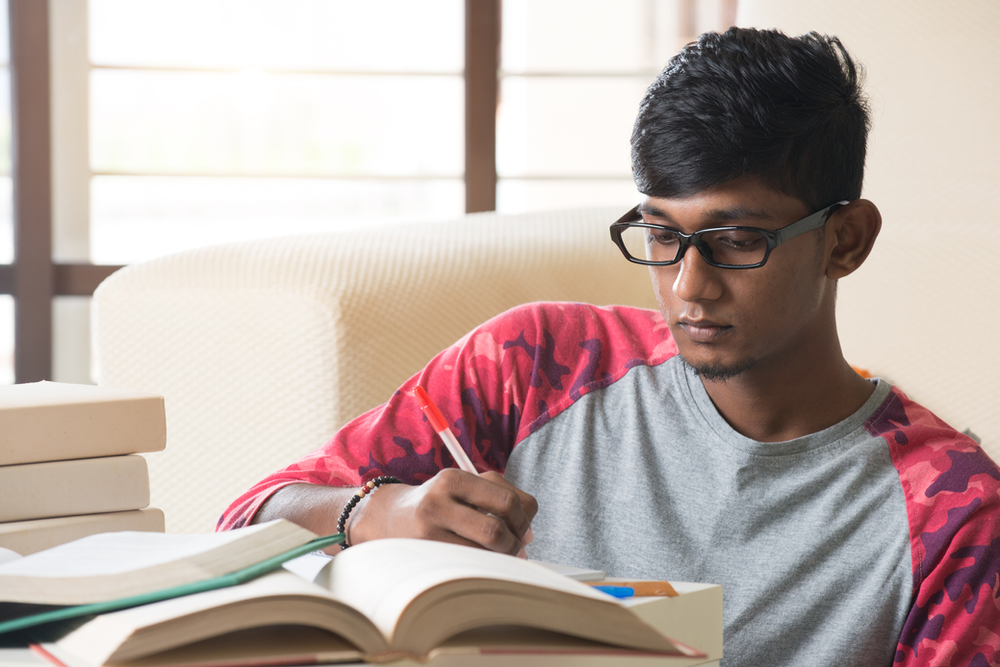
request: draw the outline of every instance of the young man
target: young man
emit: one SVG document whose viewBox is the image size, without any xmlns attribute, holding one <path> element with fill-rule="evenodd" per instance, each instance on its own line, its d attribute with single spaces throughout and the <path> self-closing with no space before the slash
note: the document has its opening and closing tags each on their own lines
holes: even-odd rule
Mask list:
<svg viewBox="0 0 1000 667">
<path fill-rule="evenodd" d="M 726 665 L 987 665 L 1000 663 L 1000 471 L 972 440 L 954 431 L 885 380 L 864 380 L 841 354 L 835 320 L 836 285 L 865 261 L 881 227 L 880 213 L 861 193 L 868 120 L 857 69 L 837 39 L 812 34 L 791 39 L 777 32 L 734 29 L 703 36 L 672 60 L 642 101 L 632 138 L 634 178 L 645 199 L 611 228 L 628 259 L 649 265 L 660 312 L 576 304 L 531 304 L 496 317 L 439 355 L 384 405 L 354 420 L 318 451 L 258 484 L 230 507 L 220 524 L 223 529 L 283 515 L 320 533 L 331 533 L 359 482 L 390 474 L 404 483 L 383 485 L 349 511 L 346 528 L 350 544 L 389 535 L 438 539 L 568 564 L 599 568 L 617 576 L 714 582 L 724 584 Z M 460 472 L 407 394 L 419 383 L 440 406 L 483 476 Z"/>
</svg>

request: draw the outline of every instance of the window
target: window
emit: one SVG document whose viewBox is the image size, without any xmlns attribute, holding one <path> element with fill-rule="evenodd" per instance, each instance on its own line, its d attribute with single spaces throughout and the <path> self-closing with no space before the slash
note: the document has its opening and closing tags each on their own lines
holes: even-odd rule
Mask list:
<svg viewBox="0 0 1000 667">
<path fill-rule="evenodd" d="M 646 0 L 623 0 L 613 3 L 596 0 L 504 0 L 503 9 L 502 77 L 497 135 L 498 210 L 513 211 L 572 206 L 612 204 L 627 206 L 636 196 L 630 174 L 629 137 L 638 104 L 651 80 L 657 75 L 676 45 L 679 19 L 676 2 L 650 2 Z"/>
<path fill-rule="evenodd" d="M 389 220 L 457 216 L 464 211 L 462 148 L 463 53 L 461 0 L 384 0 L 368 3 L 331 2 L 327 0 L 248 0 L 182 1 L 89 0 L 91 259 L 96 262 L 122 264 L 193 246 L 279 234 L 319 231 Z"/>
<path fill-rule="evenodd" d="M 456 216 L 464 211 L 494 208 L 509 212 L 554 207 L 631 204 L 636 194 L 629 175 L 628 137 L 637 104 L 649 82 L 688 35 L 732 23 L 733 0 L 503 0 L 403 0 L 374 0 L 364 3 L 323 0 L 8 0 L 15 31 L 47 28 L 51 98 L 33 102 L 50 110 L 51 124 L 51 240 L 37 226 L 44 207 L 19 226 L 17 250 L 12 229 L 11 131 L 7 42 L 0 43 L 0 377 L 0 383 L 14 380 L 14 318 L 16 310 L 18 348 L 18 382 L 45 377 L 64 381 L 89 382 L 89 296 L 97 284 L 119 265 L 197 246 L 278 235 Z M 29 65 L 46 54 L 15 38 L 15 95 L 39 75 Z M 50 262 L 13 262 L 25 249 L 50 257 Z M 29 295 L 14 285 L 38 287 Z M 38 333 L 51 328 L 52 343 Z"/>
<path fill-rule="evenodd" d="M 11 154 L 10 148 L 11 132 L 11 115 L 8 26 L 7 22 L 8 12 L 5 0 L 0 0 L 0 265 L 11 265 L 14 255 L 13 248 L 14 244 L 12 210 Z M 14 335 L 14 298 L 0 290 L 0 384 L 8 384 L 14 382 L 13 363 Z M 4 281 L 4 274 L 0 274 L 0 286 Z"/>
</svg>

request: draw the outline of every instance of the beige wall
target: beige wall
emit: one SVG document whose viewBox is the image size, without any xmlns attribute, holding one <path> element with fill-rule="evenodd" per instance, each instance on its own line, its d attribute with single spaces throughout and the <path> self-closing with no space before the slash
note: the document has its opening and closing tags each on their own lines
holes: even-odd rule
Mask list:
<svg viewBox="0 0 1000 667">
<path fill-rule="evenodd" d="M 812 30 L 837 35 L 867 68 L 867 87 L 873 107 L 874 129 L 869 142 L 868 172 L 864 196 L 876 202 L 883 214 L 883 233 L 867 265 L 841 283 L 839 310 L 842 338 L 848 359 L 894 380 L 910 395 L 959 428 L 972 427 L 996 460 L 1000 458 L 1000 211 L 1000 45 L 994 33 L 1000 24 L 1000 1 L 983 0 L 841 0 L 834 3 L 809 0 L 739 0 L 739 25 L 779 28 L 792 35 Z"/>
</svg>

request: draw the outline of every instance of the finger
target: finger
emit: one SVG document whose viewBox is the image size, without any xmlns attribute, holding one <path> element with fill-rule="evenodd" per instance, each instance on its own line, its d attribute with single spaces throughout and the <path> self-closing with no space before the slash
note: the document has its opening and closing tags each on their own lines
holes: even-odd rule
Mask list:
<svg viewBox="0 0 1000 667">
<path fill-rule="evenodd" d="M 530 544 L 533 538 L 530 524 L 538 509 L 537 501 L 534 497 L 510 483 L 507 479 L 497 472 L 485 472 L 482 477 L 515 493 L 518 499 L 520 510 L 527 522 L 519 522 L 511 527 L 512 531 L 521 538 L 525 544 Z"/>
<path fill-rule="evenodd" d="M 445 542 L 478 549 L 483 549 L 484 546 L 473 540 L 468 539 L 449 530 L 445 530 L 437 533 L 432 537 L 426 538 L 436 541 Z"/>
<path fill-rule="evenodd" d="M 501 517 L 483 512 L 463 502 L 454 499 L 450 502 L 428 504 L 425 511 L 432 512 L 434 517 L 420 517 L 434 523 L 432 528 L 427 535 L 432 539 L 476 546 L 500 553 L 516 554 L 523 549 L 523 543 Z"/>
<path fill-rule="evenodd" d="M 457 484 L 453 488 L 457 499 L 474 507 L 482 512 L 493 515 L 502 520 L 513 534 L 519 537 L 526 533 L 530 525 L 530 521 L 521 504 L 521 496 L 513 486 L 497 473 L 487 473 L 482 476 L 456 480 Z"/>
<path fill-rule="evenodd" d="M 353 542 L 380 537 L 409 537 L 435 540 L 483 548 L 502 553 L 516 554 L 524 548 L 522 542 L 508 524 L 514 520 L 498 516 L 502 513 L 512 516 L 520 515 L 522 522 L 527 521 L 519 507 L 520 500 L 507 484 L 503 486 L 458 469 L 447 469 L 418 487 L 396 484 L 385 485 L 357 509 L 347 527 Z"/>
<path fill-rule="evenodd" d="M 475 546 L 503 553 L 515 554 L 523 545 L 501 517 L 488 515 L 487 511 L 476 506 L 477 500 L 497 509 L 498 504 L 487 499 L 493 495 L 514 496 L 509 490 L 472 474 L 456 469 L 443 470 L 420 486 L 408 488 L 394 499 L 388 535 L 415 537 Z"/>
</svg>

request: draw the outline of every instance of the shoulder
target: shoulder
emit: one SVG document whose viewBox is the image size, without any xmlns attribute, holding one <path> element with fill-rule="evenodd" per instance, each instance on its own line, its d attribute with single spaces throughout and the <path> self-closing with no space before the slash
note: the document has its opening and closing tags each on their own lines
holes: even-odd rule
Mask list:
<svg viewBox="0 0 1000 667">
<path fill-rule="evenodd" d="M 957 645 L 971 658 L 982 649 L 989 655 L 1000 648 L 1000 636 L 990 640 L 981 631 L 1000 626 L 1000 608 L 996 602 L 1000 587 L 1000 469 L 973 439 L 955 430 L 929 410 L 911 400 L 896 388 L 865 425 L 870 434 L 885 438 L 905 494 L 910 532 L 914 603 L 899 644 L 899 661 L 922 665 L 929 664 Z"/>
<path fill-rule="evenodd" d="M 677 347 L 658 311 L 622 306 L 595 306 L 581 303 L 538 302 L 517 307 L 501 314 L 473 330 L 432 362 L 424 372 L 448 376 L 451 382 L 459 381 L 463 389 L 452 388 L 450 396 L 465 396 L 463 400 L 486 406 L 517 406 L 520 426 L 517 441 L 540 427 L 585 394 L 616 382 L 636 366 L 661 364 L 677 354 Z M 443 395 L 443 401 L 455 400 Z"/>
<path fill-rule="evenodd" d="M 474 351 L 492 339 L 501 351 L 518 348 L 525 349 L 529 346 L 558 349 L 562 354 L 571 355 L 590 344 L 613 347 L 615 360 L 631 365 L 660 363 L 677 354 L 677 348 L 661 315 L 653 310 L 624 306 L 596 306 L 588 304 L 563 302 L 536 302 L 517 307 L 502 313 L 471 332 L 459 342 L 459 346 L 467 348 L 471 342 Z"/>
<path fill-rule="evenodd" d="M 913 517 L 913 527 L 926 531 L 944 519 L 941 515 L 949 510 L 966 507 L 971 511 L 977 508 L 989 509 L 994 514 L 1000 511 L 1000 468 L 972 438 L 955 430 L 925 407 L 911 400 L 897 388 L 893 390 L 864 426 L 872 436 L 880 436 L 886 440 L 895 466 L 903 483 Z"/>
</svg>

